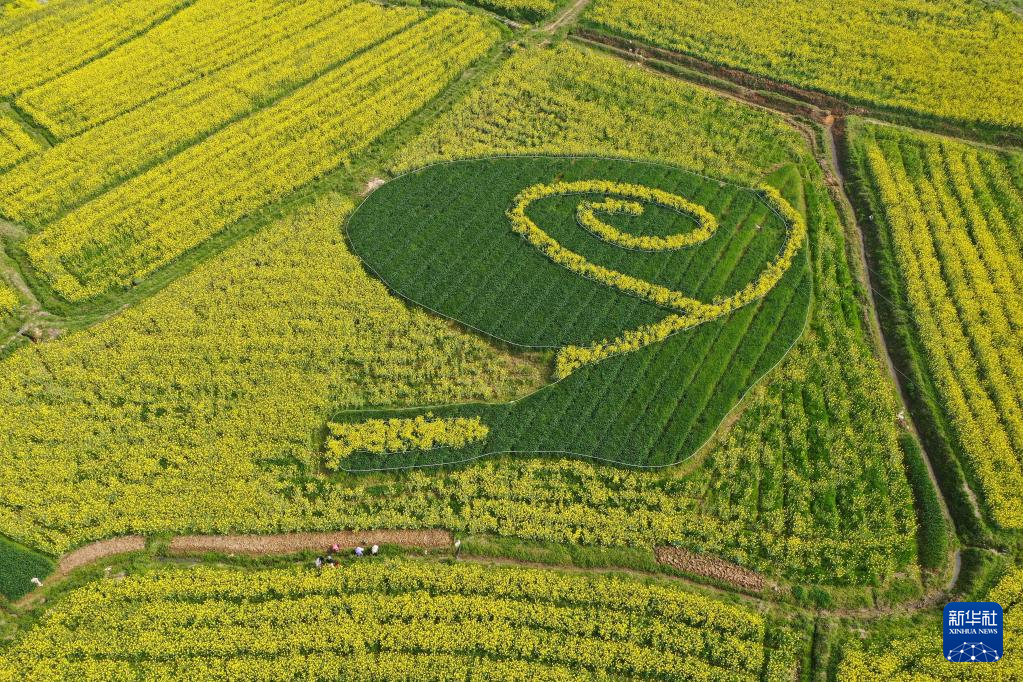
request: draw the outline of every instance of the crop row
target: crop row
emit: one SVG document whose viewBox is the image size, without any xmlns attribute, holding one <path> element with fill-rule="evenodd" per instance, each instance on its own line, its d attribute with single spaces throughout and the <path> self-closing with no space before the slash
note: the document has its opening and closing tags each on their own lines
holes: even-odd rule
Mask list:
<svg viewBox="0 0 1023 682">
<path fill-rule="evenodd" d="M 452 10 L 436 15 L 300 89 L 274 105 L 236 123 L 61 218 L 27 241 L 24 248 L 35 267 L 47 276 L 56 291 L 74 302 L 132 284 L 251 212 L 335 168 L 422 107 L 467 66 L 492 46 L 498 30 L 483 20 Z"/>
<path fill-rule="evenodd" d="M 366 3 L 349 4 L 333 3 L 314 3 L 337 11 L 314 20 L 318 15 L 303 4 L 266 25 L 264 33 L 274 31 L 277 41 L 255 42 L 252 54 L 160 97 L 148 98 L 138 107 L 47 150 L 0 175 L 0 211 L 12 220 L 37 226 L 44 224 L 131 176 L 260 108 L 270 105 L 295 88 L 423 17 L 420 13 L 404 9 L 386 9 Z M 92 64 L 101 65 L 107 61 L 103 58 Z M 336 36 L 346 36 L 340 44 Z"/>
<path fill-rule="evenodd" d="M 597 217 L 598 212 L 610 215 L 626 215 L 635 217 L 643 214 L 644 206 L 636 201 L 610 198 L 602 201 L 582 201 L 576 212 L 577 221 L 581 227 L 588 230 L 599 238 L 622 247 L 639 250 L 654 251 L 682 248 L 691 244 L 690 238 L 686 233 L 662 237 L 647 235 L 636 235 L 621 231 Z M 714 230 L 718 226 L 714 220 Z M 691 205 L 695 209 L 704 209 Z M 707 213 L 708 218 L 714 218 Z"/>
<path fill-rule="evenodd" d="M 766 657 L 783 659 L 780 673 L 790 673 L 795 662 L 791 650 L 765 650 L 766 622 L 755 612 L 676 589 L 623 578 L 574 576 L 538 570 L 405 562 L 365 562 L 317 572 L 306 570 L 215 570 L 169 571 L 125 579 L 115 585 L 100 582 L 81 588 L 62 600 L 0 663 L 0 674 L 31 676 L 73 665 L 99 673 L 109 664 L 115 670 L 138 666 L 169 670 L 188 661 L 191 665 L 261 658 L 288 662 L 291 669 L 306 670 L 309 658 L 324 653 L 350 657 L 432 655 L 459 656 L 470 671 L 474 661 L 529 661 L 589 675 L 706 680 L 759 679 Z"/>
<path fill-rule="evenodd" d="M 347 3 L 333 2 L 246 0 L 234 4 L 228 13 L 214 0 L 197 0 L 163 23 L 104 57 L 17 96 L 17 104 L 58 138 L 68 138 L 169 92 L 210 75 L 245 58 L 263 46 L 278 45 L 297 29 L 321 21 Z"/>
<path fill-rule="evenodd" d="M 755 74 L 882 107 L 918 115 L 1023 129 L 1023 93 L 1019 87 L 1018 66 L 1010 56 L 1023 51 L 1023 23 L 1010 7 L 939 0 L 851 0 L 838 6 L 826 0 L 595 0 L 583 19 L 601 28 Z"/>
<path fill-rule="evenodd" d="M 9 117 L 0 112 L 0 169 L 13 165 L 37 150 L 40 145 L 27 133 L 23 127 Z"/>
<path fill-rule="evenodd" d="M 59 0 L 48 7 L 25 15 L 17 14 L 5 21 L 0 18 L 0 73 L 5 74 L 0 86 L 0 96 L 10 96 L 76 68 L 162 21 L 189 4 L 190 0 Z"/>
<path fill-rule="evenodd" d="M 16 310 L 20 304 L 20 300 L 14 290 L 2 280 L 0 280 L 0 320 L 8 316 Z"/>
<path fill-rule="evenodd" d="M 866 168 L 883 211 L 920 342 L 959 441 L 979 479 L 994 519 L 1003 527 L 1023 528 L 1023 515 L 1019 507 L 1023 478 L 1019 452 L 1023 451 L 1023 343 L 1018 332 L 1023 326 L 1023 298 L 1020 294 L 1019 212 L 1021 189 L 1013 187 L 1004 160 L 991 153 L 960 144 L 915 136 L 908 132 L 876 131 L 863 145 Z M 999 200 L 1007 206 L 1006 212 L 998 207 Z"/>
</svg>

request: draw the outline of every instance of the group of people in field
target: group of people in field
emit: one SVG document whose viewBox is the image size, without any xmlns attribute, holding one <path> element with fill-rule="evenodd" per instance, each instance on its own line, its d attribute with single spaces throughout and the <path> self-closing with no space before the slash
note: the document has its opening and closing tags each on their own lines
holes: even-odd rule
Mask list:
<svg viewBox="0 0 1023 682">
<path fill-rule="evenodd" d="M 326 556 L 318 556 L 315 560 L 315 567 L 319 569 L 325 566 L 336 567 L 339 565 L 339 561 L 338 556 L 341 550 L 339 544 L 333 544 Z M 355 557 L 362 557 L 366 555 L 365 543 L 361 543 L 353 549 Z M 375 544 L 369 548 L 369 555 L 376 556 L 379 552 L 379 546 Z"/>
</svg>

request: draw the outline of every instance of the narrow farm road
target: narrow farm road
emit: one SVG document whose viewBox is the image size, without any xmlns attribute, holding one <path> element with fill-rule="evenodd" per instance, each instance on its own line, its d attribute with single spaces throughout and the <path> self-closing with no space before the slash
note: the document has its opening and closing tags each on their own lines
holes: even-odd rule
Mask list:
<svg viewBox="0 0 1023 682">
<path fill-rule="evenodd" d="M 418 550 L 448 550 L 447 554 L 433 554 L 432 558 L 500 566 L 513 566 L 587 574 L 615 574 L 657 579 L 684 585 L 725 598 L 736 598 L 768 608 L 778 602 L 745 589 L 739 591 L 678 575 L 614 566 L 581 567 L 502 557 L 479 556 L 457 551 L 454 532 L 438 529 L 412 530 L 386 530 L 299 532 L 264 535 L 197 535 L 175 536 L 165 545 L 166 553 L 155 557 L 156 561 L 178 562 L 187 557 L 200 557 L 205 554 L 249 556 L 287 556 L 309 551 L 325 551 L 334 544 L 346 554 L 358 546 L 389 545 Z M 54 573 L 42 583 L 49 588 L 63 581 L 75 570 L 115 556 L 146 551 L 147 537 L 140 535 L 129 535 L 92 542 L 61 557 Z M 935 588 L 914 602 L 852 609 L 813 609 L 816 615 L 873 619 L 899 613 L 909 613 L 934 606 L 947 597 L 959 574 L 960 562 L 957 550 L 951 584 L 948 589 Z M 18 610 L 32 609 L 46 601 L 46 593 L 37 588 L 13 604 Z M 768 583 L 766 591 L 779 589 L 774 583 Z"/>
<path fill-rule="evenodd" d="M 841 138 L 843 121 L 839 119 L 824 126 L 827 148 L 827 163 L 818 158 L 826 174 L 833 173 L 834 191 L 858 238 L 859 274 L 861 282 L 870 294 L 870 304 L 867 308 L 868 320 L 878 356 L 883 362 L 899 393 L 901 408 L 907 415 L 911 414 L 909 396 L 905 382 L 910 379 L 894 364 L 893 356 L 878 315 L 878 299 L 884 297 L 879 288 L 875 271 L 870 265 L 865 233 L 857 218 L 847 191 L 848 186 L 843 172 L 839 154 L 841 146 L 844 142 Z M 903 421 L 903 425 L 913 436 L 919 445 L 929 478 L 938 493 L 938 498 L 944 517 L 951 528 L 955 527 L 947 501 L 938 481 L 932 461 L 914 421 L 910 418 Z M 968 484 L 963 483 L 974 516 L 980 520 L 981 514 L 976 496 Z M 959 550 L 955 549 L 955 563 L 959 562 Z"/>
<path fill-rule="evenodd" d="M 564 10 L 551 19 L 542 29 L 543 33 L 553 34 L 559 29 L 576 21 L 592 0 L 571 0 Z"/>
<path fill-rule="evenodd" d="M 209 553 L 254 556 L 275 556 L 295 554 L 306 551 L 325 551 L 333 545 L 344 551 L 353 550 L 356 546 L 389 545 L 420 549 L 439 549 L 452 547 L 453 535 L 448 531 L 436 529 L 414 530 L 385 530 L 364 531 L 300 532 L 260 535 L 196 535 L 174 536 L 167 545 L 167 551 L 173 555 L 192 555 Z M 146 537 L 138 534 L 111 538 L 86 544 L 61 557 L 53 574 L 44 581 L 45 586 L 64 580 L 74 570 L 114 556 L 144 551 L 148 545 Z M 23 607 L 36 601 L 40 593 L 36 590 L 22 597 L 16 604 Z"/>
</svg>

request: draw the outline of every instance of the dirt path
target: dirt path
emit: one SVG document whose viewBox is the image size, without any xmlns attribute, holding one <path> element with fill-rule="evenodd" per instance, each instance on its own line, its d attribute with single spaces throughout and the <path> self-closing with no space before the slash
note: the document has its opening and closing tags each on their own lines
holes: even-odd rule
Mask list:
<svg viewBox="0 0 1023 682">
<path fill-rule="evenodd" d="M 912 380 L 896 366 L 881 324 L 878 312 L 878 299 L 883 298 L 875 272 L 869 261 L 865 232 L 859 222 L 846 189 L 847 185 L 839 154 L 844 144 L 844 120 L 838 119 L 834 122 L 824 126 L 829 159 L 827 167 L 822 163 L 825 173 L 832 173 L 835 182 L 833 194 L 838 198 L 858 239 L 857 252 L 859 264 L 858 280 L 870 292 L 870 304 L 867 308 L 868 317 L 867 321 L 875 344 L 876 354 L 882 361 L 899 393 L 900 407 L 906 415 L 911 415 L 909 396 L 905 382 Z M 913 419 L 905 419 L 902 424 L 913 436 L 920 448 L 929 479 L 938 492 L 938 498 L 944 517 L 951 528 L 955 528 L 949 507 L 938 481 L 932 461 Z M 975 518 L 982 519 L 977 499 L 969 485 L 963 483 Z M 955 549 L 955 561 L 959 561 L 959 550 Z"/>
<path fill-rule="evenodd" d="M 182 554 L 193 554 L 211 552 L 226 554 L 240 554 L 256 556 L 269 555 L 284 555 L 307 551 L 324 551 L 336 544 L 340 549 L 349 550 L 361 545 L 367 547 L 374 545 L 394 545 L 434 549 L 452 546 L 453 539 L 450 532 L 441 530 L 377 530 L 373 531 L 350 531 L 295 533 L 268 535 L 210 535 L 180 536 L 172 539 L 168 548 L 171 553 Z"/>
<path fill-rule="evenodd" d="M 773 586 L 757 574 L 714 557 L 700 557 L 700 566 L 678 566 L 674 548 L 654 548 L 658 561 L 694 574 L 733 584 L 742 591 L 736 591 L 712 584 L 707 584 L 685 577 L 624 567 L 583 567 L 547 564 L 503 557 L 488 557 L 454 552 L 453 534 L 447 530 L 430 529 L 426 530 L 399 530 L 303 532 L 263 535 L 198 535 L 173 537 L 166 548 L 173 556 L 194 556 L 208 553 L 253 556 L 285 556 L 308 551 L 327 551 L 334 544 L 347 553 L 357 546 L 389 545 L 415 549 L 453 550 L 443 556 L 459 561 L 502 566 L 512 566 L 586 574 L 622 574 L 648 579 L 653 578 L 677 583 L 729 598 L 738 598 L 765 607 L 776 606 L 781 602 L 755 594 Z M 130 535 L 95 542 L 76 549 L 61 558 L 55 571 L 42 584 L 49 586 L 63 580 L 74 570 L 115 556 L 147 550 L 147 539 L 140 535 Z M 927 608 L 939 603 L 949 592 L 940 588 L 912 603 L 856 609 L 817 610 L 816 614 L 840 617 L 852 616 L 870 619 Z M 44 595 L 35 589 L 16 602 L 18 608 L 32 607 L 44 601 Z M 952 583 L 958 578 L 960 563 L 957 551 Z M 164 557 L 163 561 L 181 561 Z"/>
<path fill-rule="evenodd" d="M 558 29 L 575 22 L 585 9 L 590 4 L 591 0 L 572 0 L 562 12 L 557 15 L 541 29 L 544 33 L 551 34 L 555 33 Z"/>
<path fill-rule="evenodd" d="M 840 204 L 840 212 L 844 213 L 857 238 L 856 250 L 859 264 L 857 278 L 870 295 L 869 305 L 865 309 L 870 334 L 875 346 L 875 354 L 882 362 L 899 393 L 900 409 L 910 415 L 909 398 L 905 383 L 909 379 L 896 366 L 881 324 L 878 312 L 878 298 L 883 297 L 868 258 L 866 238 L 846 189 L 847 185 L 839 155 L 840 145 L 839 138 L 845 122 L 841 119 L 823 125 L 827 149 L 827 159 L 817 158 L 826 175 L 830 175 L 832 193 Z M 951 528 L 955 527 L 947 502 L 942 492 L 929 454 L 912 419 L 906 419 L 901 422 L 920 447 L 923 460 L 931 483 L 938 492 L 937 496 L 945 519 Z M 958 548 L 954 560 L 958 561 Z"/>
<path fill-rule="evenodd" d="M 168 545 L 169 552 L 178 555 L 190 555 L 210 553 L 256 556 L 288 555 L 308 551 L 327 551 L 335 544 L 342 550 L 349 551 L 360 545 L 368 548 L 374 545 L 395 545 L 407 548 L 440 549 L 453 547 L 453 535 L 446 530 L 375 530 L 366 531 L 304 532 L 264 535 L 202 535 L 180 536 L 172 538 Z M 74 570 L 110 557 L 144 551 L 147 545 L 146 537 L 141 535 L 129 535 L 94 542 L 83 546 L 61 557 L 54 572 L 43 581 L 43 585 L 50 585 L 64 579 Z M 18 600 L 17 605 L 22 607 L 38 600 L 40 596 L 37 589 Z"/>
<path fill-rule="evenodd" d="M 97 562 L 107 557 L 144 550 L 146 546 L 146 538 L 139 535 L 131 535 L 95 542 L 84 546 L 65 555 L 59 560 L 57 568 L 51 577 L 63 578 L 76 569 L 89 564 Z"/>
</svg>

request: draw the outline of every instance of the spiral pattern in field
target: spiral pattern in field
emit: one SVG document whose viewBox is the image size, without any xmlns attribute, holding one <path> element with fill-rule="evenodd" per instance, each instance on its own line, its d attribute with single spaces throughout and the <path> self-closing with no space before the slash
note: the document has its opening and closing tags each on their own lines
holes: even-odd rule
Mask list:
<svg viewBox="0 0 1023 682">
<path fill-rule="evenodd" d="M 763 187 L 759 190 L 766 201 L 786 222 L 786 240 L 778 256 L 747 285 L 734 294 L 708 302 L 700 301 L 681 292 L 591 262 L 581 255 L 563 246 L 540 227 L 527 214 L 527 209 L 535 202 L 552 197 L 576 194 L 597 194 L 609 197 L 601 202 L 582 201 L 577 210 L 577 222 L 598 238 L 620 247 L 649 251 L 672 250 L 699 244 L 712 237 L 718 226 L 717 220 L 703 207 L 675 194 L 634 184 L 596 180 L 532 184 L 517 195 L 507 213 L 513 230 L 552 261 L 583 277 L 673 311 L 671 315 L 656 323 L 625 332 L 617 338 L 586 346 L 567 346 L 558 353 L 555 376 L 562 378 L 579 368 L 619 353 L 631 351 L 661 340 L 671 334 L 718 318 L 745 306 L 770 292 L 789 268 L 805 237 L 805 225 L 800 215 L 773 188 Z M 644 209 L 640 201 L 650 203 L 691 216 L 696 220 L 697 229 L 665 236 L 637 236 L 622 231 L 597 217 L 597 212 L 640 216 Z"/>
</svg>

